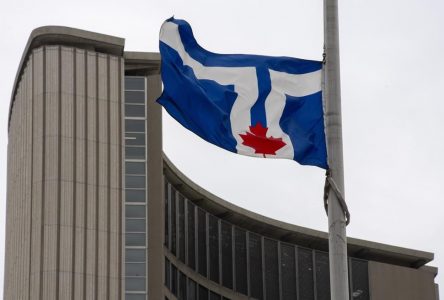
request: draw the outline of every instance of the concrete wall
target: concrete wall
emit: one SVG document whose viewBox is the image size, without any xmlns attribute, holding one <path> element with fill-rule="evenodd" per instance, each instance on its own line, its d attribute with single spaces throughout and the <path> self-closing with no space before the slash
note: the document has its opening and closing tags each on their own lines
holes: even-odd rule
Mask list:
<svg viewBox="0 0 444 300">
<path fill-rule="evenodd" d="M 123 58 L 64 46 L 44 46 L 33 50 L 29 56 L 19 84 L 12 109 L 9 135 L 8 154 L 7 225 L 4 299 L 120 299 L 122 270 L 121 251 L 122 238 L 121 229 L 122 212 L 121 195 L 121 143 L 121 108 L 123 73 Z"/>
<path fill-rule="evenodd" d="M 438 299 L 436 293 L 434 280 L 435 274 L 432 272 L 425 269 L 415 269 L 371 261 L 369 263 L 369 283 L 371 300 L 434 300 Z"/>
</svg>

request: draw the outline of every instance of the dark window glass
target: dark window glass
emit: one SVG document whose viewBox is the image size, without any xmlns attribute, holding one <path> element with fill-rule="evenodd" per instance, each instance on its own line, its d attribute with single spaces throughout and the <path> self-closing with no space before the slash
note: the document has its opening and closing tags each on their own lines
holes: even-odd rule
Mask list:
<svg viewBox="0 0 444 300">
<path fill-rule="evenodd" d="M 126 104 L 125 107 L 125 116 L 130 117 L 145 117 L 145 105 L 130 105 Z"/>
<path fill-rule="evenodd" d="M 145 81 L 144 77 L 136 77 L 129 76 L 125 77 L 125 90 L 144 90 L 145 88 Z"/>
<path fill-rule="evenodd" d="M 351 283 L 352 292 L 351 299 L 356 300 L 370 300 L 369 291 L 368 265 L 368 262 L 366 261 L 355 259 L 350 259 L 351 267 L 352 285 Z"/>
<path fill-rule="evenodd" d="M 165 277 L 164 282 L 166 287 L 170 290 L 171 290 L 171 283 L 170 270 L 171 266 L 169 261 L 166 257 L 165 260 Z"/>
<path fill-rule="evenodd" d="M 221 300 L 221 296 L 218 294 L 211 291 L 210 292 L 210 300 Z"/>
<path fill-rule="evenodd" d="M 196 282 L 190 279 L 188 279 L 188 282 L 187 287 L 188 285 L 187 292 L 187 300 L 197 300 Z"/>
<path fill-rule="evenodd" d="M 145 133 L 125 133 L 125 143 L 127 146 L 130 145 L 137 145 L 144 146 L 145 144 Z"/>
<path fill-rule="evenodd" d="M 125 236 L 125 245 L 128 246 L 145 246 L 145 238 L 146 234 L 144 233 L 126 233 Z"/>
<path fill-rule="evenodd" d="M 146 295 L 144 294 L 126 294 L 125 296 L 125 300 L 146 300 Z"/>
<path fill-rule="evenodd" d="M 222 284 L 226 287 L 232 289 L 233 287 L 233 271 L 232 248 L 232 228 L 230 224 L 221 221 L 221 247 L 222 261 L 221 265 L 222 271 Z"/>
<path fill-rule="evenodd" d="M 199 298 L 197 299 L 202 300 L 206 300 L 210 299 L 208 297 L 208 289 L 204 287 L 199 285 Z"/>
<path fill-rule="evenodd" d="M 262 269 L 263 271 L 262 264 L 262 253 L 261 240 L 260 236 L 252 233 L 249 233 L 249 258 L 250 288 L 250 292 L 252 297 L 259 299 L 263 299 L 263 284 Z"/>
<path fill-rule="evenodd" d="M 125 227 L 126 232 L 145 232 L 146 230 L 146 228 L 145 219 L 126 219 L 125 221 L 126 225 L 126 229 Z"/>
<path fill-rule="evenodd" d="M 210 279 L 216 282 L 219 282 L 219 236 L 218 219 L 210 214 L 209 217 L 209 243 L 208 241 L 209 249 L 209 255 Z"/>
<path fill-rule="evenodd" d="M 145 190 L 125 190 L 125 196 L 126 202 L 144 202 L 146 201 Z"/>
<path fill-rule="evenodd" d="M 171 274 L 171 292 L 175 295 L 177 296 L 177 269 L 172 263 Z"/>
<path fill-rule="evenodd" d="M 142 277 L 136 277 L 130 278 L 132 277 L 127 277 L 125 281 L 126 289 L 126 291 L 145 291 L 146 285 L 146 278 Z"/>
<path fill-rule="evenodd" d="M 298 282 L 299 296 L 301 299 L 305 299 L 310 300 L 314 299 L 314 294 L 313 271 L 313 265 L 312 250 L 302 248 L 298 248 L 298 259 L 297 257 L 298 265 Z"/>
<path fill-rule="evenodd" d="M 129 146 L 125 147 L 125 158 L 128 159 L 145 159 L 145 147 L 127 147 Z"/>
<path fill-rule="evenodd" d="M 178 201 L 179 201 L 178 214 L 178 258 L 183 262 L 185 262 L 185 201 L 183 196 L 179 194 Z"/>
<path fill-rule="evenodd" d="M 296 299 L 296 282 L 295 255 L 295 251 L 294 246 L 281 243 L 281 266 L 282 296 L 282 300 L 292 300 Z"/>
<path fill-rule="evenodd" d="M 328 253 L 315 251 L 315 255 L 316 277 L 316 288 L 317 300 L 330 300 L 330 291 L 329 268 L 329 260 Z"/>
<path fill-rule="evenodd" d="M 126 205 L 125 214 L 126 217 L 129 218 L 144 218 L 145 216 L 145 206 L 143 205 Z"/>
<path fill-rule="evenodd" d="M 125 275 L 128 276 L 136 276 L 138 277 L 142 276 L 146 276 L 146 267 L 145 263 L 126 263 L 125 266 Z"/>
<path fill-rule="evenodd" d="M 143 91 L 125 91 L 125 103 L 144 104 L 145 102 L 145 92 Z"/>
<path fill-rule="evenodd" d="M 231 300 L 229 298 L 223 297 L 221 298 L 224 300 Z"/>
<path fill-rule="evenodd" d="M 206 276 L 207 276 L 207 251 L 206 222 L 206 215 L 204 211 L 199 208 L 198 208 L 197 212 L 198 222 L 198 271 L 201 275 Z"/>
<path fill-rule="evenodd" d="M 125 187 L 128 188 L 145 188 L 146 178 L 145 176 L 140 176 L 126 175 L 125 178 Z M 127 200 L 128 202 L 128 199 Z"/>
<path fill-rule="evenodd" d="M 176 199 L 175 194 L 176 194 L 174 189 L 171 185 L 170 188 L 170 195 L 171 203 L 170 201 L 171 209 L 171 249 L 170 249 L 173 254 L 176 254 L 177 247 L 176 242 Z"/>
<path fill-rule="evenodd" d="M 128 262 L 144 262 L 146 261 L 145 254 L 145 249 L 125 249 L 125 261 Z"/>
<path fill-rule="evenodd" d="M 165 219 L 164 217 L 165 225 L 165 240 L 164 242 L 167 248 L 170 249 L 169 240 L 169 228 L 170 230 L 169 223 L 170 219 L 169 204 L 169 200 L 168 187 L 169 185 L 165 177 L 164 182 L 164 190 L 165 210 Z"/>
<path fill-rule="evenodd" d="M 128 132 L 145 132 L 145 122 L 144 120 L 140 120 L 126 119 L 125 122 L 125 131 Z"/>
<path fill-rule="evenodd" d="M 264 254 L 265 264 L 264 268 L 265 272 L 266 295 L 266 299 L 279 299 L 279 276 L 278 253 L 278 245 L 277 241 L 272 240 L 268 239 L 264 239 Z"/>
<path fill-rule="evenodd" d="M 181 300 L 187 300 L 187 291 L 186 276 L 181 272 L 179 272 L 179 283 L 178 287 L 179 287 L 178 295 L 178 299 Z"/>
<path fill-rule="evenodd" d="M 126 162 L 125 165 L 125 170 L 126 174 L 134 174 L 145 175 L 145 162 Z"/>
<path fill-rule="evenodd" d="M 247 262 L 246 239 L 246 233 L 245 231 L 235 227 L 235 253 L 234 257 L 235 261 L 236 283 L 236 291 L 237 291 L 246 295 L 248 294 L 247 285 Z"/>
<path fill-rule="evenodd" d="M 195 270 L 195 254 L 196 256 L 195 249 L 195 205 L 194 205 L 189 201 L 187 201 L 187 215 L 188 221 L 187 219 L 188 225 L 187 223 L 188 231 L 188 266 L 194 270 Z"/>
</svg>

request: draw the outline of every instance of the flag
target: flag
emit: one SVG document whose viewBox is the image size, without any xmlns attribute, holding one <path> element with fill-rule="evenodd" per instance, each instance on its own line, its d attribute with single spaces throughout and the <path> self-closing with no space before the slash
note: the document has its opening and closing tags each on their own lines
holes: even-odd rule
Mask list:
<svg viewBox="0 0 444 300">
<path fill-rule="evenodd" d="M 322 78 L 322 62 L 286 57 L 277 57 L 237 54 L 215 54 L 204 49 L 196 42 L 190 26 L 186 21 L 170 18 L 163 23 L 160 32 L 161 75 L 164 87 L 162 94 L 157 101 L 166 109 L 169 114 L 181 124 L 205 140 L 229 151 L 245 155 L 272 158 L 285 158 L 294 160 L 304 165 L 312 165 L 327 169 L 327 155 L 325 138 L 321 82 Z"/>
</svg>

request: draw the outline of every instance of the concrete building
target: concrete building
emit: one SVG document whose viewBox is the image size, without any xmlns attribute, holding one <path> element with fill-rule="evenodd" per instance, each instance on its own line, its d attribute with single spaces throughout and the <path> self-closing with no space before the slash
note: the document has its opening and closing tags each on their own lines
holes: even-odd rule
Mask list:
<svg viewBox="0 0 444 300">
<path fill-rule="evenodd" d="M 328 237 L 325 233 L 277 221 L 246 210 L 217 197 L 190 181 L 162 154 L 161 107 L 154 102 L 161 90 L 159 54 L 155 53 L 124 52 L 124 39 L 71 28 L 51 26 L 38 28 L 33 31 L 25 48 L 12 92 L 9 122 L 7 215 L 4 299 L 12 300 L 19 299 L 123 299 L 128 300 L 203 299 L 281 299 L 320 300 L 329 299 Z M 437 300 L 438 294 L 434 279 L 438 269 L 425 265 L 433 260 L 434 254 L 350 238 L 348 244 L 351 299 L 392 300 Z"/>
</svg>

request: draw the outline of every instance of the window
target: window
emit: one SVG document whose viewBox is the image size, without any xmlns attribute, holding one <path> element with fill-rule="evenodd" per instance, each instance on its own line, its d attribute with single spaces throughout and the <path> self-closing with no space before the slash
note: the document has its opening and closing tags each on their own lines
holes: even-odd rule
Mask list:
<svg viewBox="0 0 444 300">
<path fill-rule="evenodd" d="M 144 77 L 131 77 L 127 76 L 125 79 L 125 134 L 125 156 L 124 189 L 125 211 L 125 300 L 139 300 L 146 299 L 146 277 L 147 273 L 146 260 L 146 161 L 146 140 L 145 136 L 146 128 L 146 85 Z"/>
<path fill-rule="evenodd" d="M 237 291 L 246 295 L 248 294 L 247 283 L 247 262 L 246 239 L 246 233 L 243 229 L 235 228 L 235 263 L 236 269 L 235 267 L 236 274 L 235 279 L 236 277 L 236 291 Z"/>
</svg>

